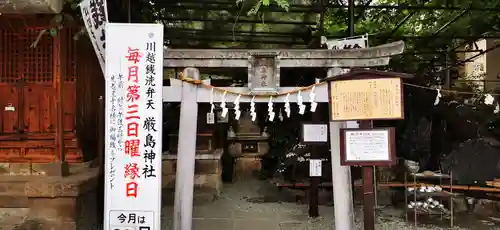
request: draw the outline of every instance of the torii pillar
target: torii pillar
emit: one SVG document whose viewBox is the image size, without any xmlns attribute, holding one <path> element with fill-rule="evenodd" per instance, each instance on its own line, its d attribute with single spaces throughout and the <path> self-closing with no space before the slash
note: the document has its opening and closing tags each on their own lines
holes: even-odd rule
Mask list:
<svg viewBox="0 0 500 230">
<path fill-rule="evenodd" d="M 404 49 L 404 42 L 400 41 L 375 47 L 351 50 L 306 49 L 302 50 L 292 49 L 264 50 L 217 49 L 166 49 L 164 56 L 164 67 L 171 68 L 186 68 L 184 74 L 199 81 L 199 72 L 196 68 L 224 67 L 228 68 L 243 67 L 248 68 L 248 87 L 227 87 L 226 90 L 243 94 L 250 93 L 257 95 L 261 93 L 278 93 L 289 92 L 298 88 L 295 87 L 279 87 L 281 67 L 289 68 L 320 67 L 326 68 L 353 67 L 363 68 L 388 65 L 390 57 L 402 53 Z M 197 103 L 208 103 L 212 92 L 208 89 L 175 79 L 171 79 L 172 86 L 164 87 L 163 101 L 170 102 L 181 102 L 181 109 L 177 165 L 174 210 L 174 230 L 191 230 L 193 201 L 196 131 L 197 109 Z M 354 214 L 352 204 L 352 190 L 350 181 L 349 168 L 340 165 L 339 133 L 340 123 L 330 123 L 330 136 L 334 193 L 335 225 L 338 230 L 353 229 Z M 316 102 L 328 102 L 328 93 L 327 84 L 315 88 Z M 228 94 L 224 97 L 226 102 L 232 102 L 236 99 L 237 95 Z M 308 90 L 304 90 L 302 94 L 303 101 L 307 102 L 309 98 Z M 280 97 L 273 97 L 273 102 L 284 102 L 285 96 Z M 268 102 L 268 98 L 256 97 L 254 102 Z M 295 94 L 288 98 L 291 103 L 298 101 Z M 251 102 L 249 97 L 241 97 L 240 102 Z M 214 102 L 221 102 L 221 96 L 214 95 Z"/>
</svg>

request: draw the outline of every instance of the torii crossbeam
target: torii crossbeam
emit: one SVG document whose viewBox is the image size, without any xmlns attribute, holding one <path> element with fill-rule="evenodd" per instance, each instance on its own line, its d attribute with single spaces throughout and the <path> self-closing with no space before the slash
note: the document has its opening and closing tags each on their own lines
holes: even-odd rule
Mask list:
<svg viewBox="0 0 500 230">
<path fill-rule="evenodd" d="M 197 67 L 201 68 L 216 67 L 241 68 L 248 67 L 248 79 L 249 87 L 224 87 L 229 91 L 244 94 L 253 93 L 257 95 L 261 93 L 273 93 L 280 94 L 297 90 L 299 87 L 279 87 L 280 71 L 281 67 L 293 68 L 298 67 L 326 67 L 330 68 L 339 67 L 366 67 L 383 66 L 389 63 L 390 57 L 402 53 L 404 49 L 404 42 L 400 41 L 365 49 L 339 50 L 328 50 L 324 49 L 312 50 L 247 50 L 213 49 L 198 50 L 188 49 L 174 49 L 165 51 L 164 58 L 164 66 L 168 68 L 181 67 Z M 181 102 L 181 82 L 177 79 L 171 79 L 171 86 L 164 86 L 164 102 Z M 316 102 L 328 102 L 328 94 L 326 84 L 315 87 Z M 211 89 L 200 87 L 197 91 L 197 103 L 209 103 Z M 259 67 L 268 69 L 264 82 L 269 84 L 263 87 L 258 71 Z M 234 101 L 238 95 L 228 94 L 224 100 L 229 101 Z M 267 102 L 267 98 L 257 97 L 254 102 Z M 274 102 L 283 102 L 285 97 L 274 97 Z M 221 102 L 221 96 L 215 96 L 212 102 Z M 250 98 L 242 97 L 239 102 L 250 102 Z M 308 90 L 304 90 L 303 99 L 308 100 Z M 296 98 L 293 94 L 289 102 L 296 102 Z M 210 80 L 204 82 L 209 84 Z"/>
</svg>

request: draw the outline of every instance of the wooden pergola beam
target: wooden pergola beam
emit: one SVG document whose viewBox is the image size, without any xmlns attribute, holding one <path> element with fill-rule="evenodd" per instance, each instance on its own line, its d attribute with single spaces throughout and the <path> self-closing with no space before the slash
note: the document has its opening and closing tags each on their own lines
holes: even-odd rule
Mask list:
<svg viewBox="0 0 500 230">
<path fill-rule="evenodd" d="M 292 39 L 288 39 L 267 37 L 250 36 L 238 35 L 234 36 L 228 35 L 209 35 L 211 34 L 203 35 L 197 34 L 175 33 L 170 34 L 165 34 L 164 36 L 166 40 L 171 40 L 178 43 L 181 42 L 191 41 L 204 42 L 226 42 L 249 43 L 258 43 L 271 44 L 294 45 L 303 45 L 305 44 L 302 39 L 296 39 L 296 42 Z"/>
<path fill-rule="evenodd" d="M 236 16 L 225 18 L 227 19 L 211 19 L 200 17 L 185 17 L 165 16 L 167 17 L 162 17 L 161 19 L 170 22 L 168 23 L 181 22 L 207 22 L 230 23 L 236 23 L 234 22 L 242 23 L 263 24 L 263 23 L 268 24 L 277 24 L 300 25 L 316 25 L 315 21 L 306 22 L 308 21 L 296 21 L 274 20 L 267 20 L 265 21 L 259 20 L 243 19 L 235 17 Z"/>
</svg>

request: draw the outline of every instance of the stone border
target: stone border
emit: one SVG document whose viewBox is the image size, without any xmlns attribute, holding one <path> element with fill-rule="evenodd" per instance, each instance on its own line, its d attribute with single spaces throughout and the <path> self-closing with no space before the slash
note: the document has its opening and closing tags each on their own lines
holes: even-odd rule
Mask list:
<svg viewBox="0 0 500 230">
<path fill-rule="evenodd" d="M 212 152 L 210 153 L 196 153 L 195 158 L 195 160 L 220 160 L 222 156 L 223 152 L 223 149 L 217 149 L 213 151 L 205 151 L 208 152 Z M 162 154 L 162 160 L 177 160 L 177 154 L 169 154 L 169 152 L 167 151 Z"/>
<path fill-rule="evenodd" d="M 64 177 L 54 177 L 35 175 L 4 175 L 0 176 L 0 196 L 10 196 L 43 197 L 48 197 L 52 198 L 57 197 L 75 197 L 85 193 L 96 187 L 98 185 L 99 173 L 99 167 L 94 168 L 86 167 L 87 171 L 76 172 L 75 174 Z"/>
</svg>

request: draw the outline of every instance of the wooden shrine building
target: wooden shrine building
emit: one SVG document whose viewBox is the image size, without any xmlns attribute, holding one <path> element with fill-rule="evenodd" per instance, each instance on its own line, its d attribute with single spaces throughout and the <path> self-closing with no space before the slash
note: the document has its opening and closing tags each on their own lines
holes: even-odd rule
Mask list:
<svg viewBox="0 0 500 230">
<path fill-rule="evenodd" d="M 51 16 L 40 16 L 26 17 L 21 18 L 0 17 L 0 38 L 2 42 L 0 48 L 1 59 L 0 74 L 0 104 L 2 108 L 0 115 L 2 122 L 0 129 L 0 162 L 18 162 L 45 163 L 60 160 L 63 148 L 65 161 L 75 163 L 93 159 L 96 152 L 95 148 L 97 139 L 96 127 L 98 107 L 98 97 L 104 92 L 102 74 L 90 44 L 86 44 L 86 38 L 76 42 L 73 38 L 76 30 L 70 28 L 61 30 L 53 38 L 49 32 Z M 61 146 L 61 136 L 64 136 L 64 147 Z M 48 29 L 45 33 L 41 34 L 42 29 Z"/>
<path fill-rule="evenodd" d="M 99 170 L 98 152 L 99 124 L 99 114 L 102 110 L 99 105 L 99 97 L 104 95 L 104 78 L 91 44 L 85 36 L 78 40 L 73 39 L 78 30 L 76 25 L 66 24 L 54 34 L 49 31 L 55 26 L 51 20 L 55 15 L 29 15 L 5 14 L 0 16 L 0 117 L 1 121 L 0 126 L 0 206 L 13 218 L 2 220 L 2 224 L 25 227 L 24 229 L 31 229 L 32 220 L 44 228 L 65 229 L 89 229 L 97 223 L 96 209 L 88 206 L 103 203 L 96 199 Z M 28 217 L 26 222 L 24 218 L 13 217 Z"/>
</svg>

